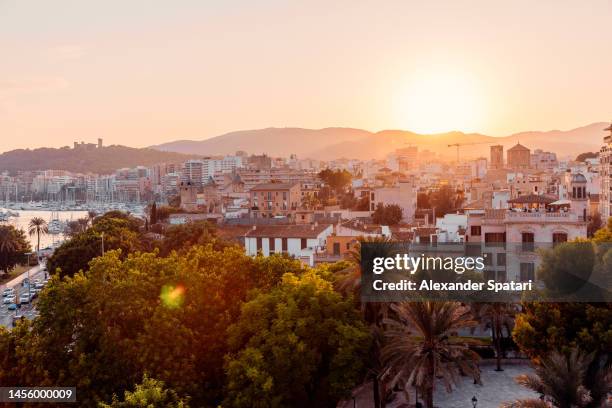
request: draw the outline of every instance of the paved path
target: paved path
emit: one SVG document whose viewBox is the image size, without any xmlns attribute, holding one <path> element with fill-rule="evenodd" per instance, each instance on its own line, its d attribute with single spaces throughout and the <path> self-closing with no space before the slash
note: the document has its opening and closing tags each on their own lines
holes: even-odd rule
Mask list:
<svg viewBox="0 0 612 408">
<path fill-rule="evenodd" d="M 471 400 L 474 395 L 478 399 L 477 408 L 498 408 L 501 403 L 526 398 L 538 398 L 537 394 L 517 384 L 513 378 L 521 374 L 533 373 L 533 369 L 527 364 L 503 365 L 504 371 L 496 373 L 494 365 L 486 363 L 481 365 L 483 386 L 474 385 L 472 380 L 468 378 L 461 378 L 459 385 L 449 394 L 440 383 L 437 387 L 434 398 L 435 408 L 472 408 Z M 355 390 L 355 406 L 352 399 L 342 402 L 337 406 L 341 408 L 369 408 L 373 406 L 372 399 L 372 387 L 369 382 Z M 410 404 L 407 404 L 403 395 L 398 393 L 393 401 L 387 404 L 387 408 L 403 408 L 414 407 L 414 390 L 410 390 Z"/>
</svg>

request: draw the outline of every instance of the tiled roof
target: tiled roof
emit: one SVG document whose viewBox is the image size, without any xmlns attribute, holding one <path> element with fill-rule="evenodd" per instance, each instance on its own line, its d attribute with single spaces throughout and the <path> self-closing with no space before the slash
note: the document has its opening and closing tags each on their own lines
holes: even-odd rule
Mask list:
<svg viewBox="0 0 612 408">
<path fill-rule="evenodd" d="M 313 224 L 311 225 L 258 225 L 253 229 L 246 233 L 245 237 L 288 238 L 317 238 L 322 232 L 328 228 L 332 224 Z"/>
<path fill-rule="evenodd" d="M 549 204 L 555 201 L 555 199 L 545 195 L 528 194 L 524 195 L 518 197 L 514 199 L 508 200 L 508 203 L 515 204 L 537 203 L 538 204 Z"/>
<path fill-rule="evenodd" d="M 516 144 L 516 145 L 509 149 L 507 150 L 510 151 L 521 151 L 529 150 L 528 148 L 524 146 L 519 143 Z"/>
</svg>

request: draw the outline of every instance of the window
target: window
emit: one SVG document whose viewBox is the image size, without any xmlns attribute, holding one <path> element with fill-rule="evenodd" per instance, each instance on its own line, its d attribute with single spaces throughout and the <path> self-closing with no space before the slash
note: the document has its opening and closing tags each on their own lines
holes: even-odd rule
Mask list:
<svg viewBox="0 0 612 408">
<path fill-rule="evenodd" d="M 552 237 L 553 245 L 553 246 L 558 244 L 561 243 L 567 242 L 567 234 L 565 233 L 553 233 Z"/>
<path fill-rule="evenodd" d="M 498 253 L 497 256 L 497 266 L 506 266 L 506 254 L 504 253 Z"/>
<path fill-rule="evenodd" d="M 507 277 L 506 272 L 507 271 L 498 271 L 497 274 L 497 281 L 500 282 L 506 282 Z"/>
<path fill-rule="evenodd" d="M 506 239 L 505 233 L 485 233 L 485 246 L 488 247 L 504 247 L 505 245 L 505 237 Z"/>
<path fill-rule="evenodd" d="M 533 252 L 535 247 L 534 244 L 534 233 L 525 232 L 521 234 L 522 240 L 522 250 L 526 252 Z"/>
<path fill-rule="evenodd" d="M 534 264 L 532 263 L 521 263 L 520 266 L 520 281 L 522 282 L 526 282 L 530 280 L 534 281 L 535 277 L 535 271 Z"/>
<path fill-rule="evenodd" d="M 495 271 L 489 270 L 485 270 L 484 273 L 484 280 L 486 281 L 491 280 L 495 280 Z"/>
<path fill-rule="evenodd" d="M 301 249 L 303 249 L 307 248 L 307 240 L 306 238 L 302 238 L 301 241 Z"/>
<path fill-rule="evenodd" d="M 287 192 L 283 192 L 283 200 L 287 200 Z"/>
<path fill-rule="evenodd" d="M 334 243 L 333 244 L 333 254 L 336 255 L 340 255 L 340 243 L 336 242 Z"/>
<path fill-rule="evenodd" d="M 275 238 L 269 238 L 269 247 L 270 253 L 273 253 L 275 250 Z"/>
<path fill-rule="evenodd" d="M 288 248 L 287 238 L 282 238 L 282 252 L 287 252 Z"/>
<path fill-rule="evenodd" d="M 257 251 L 260 251 L 262 248 L 262 239 L 261 237 L 257 237 L 256 239 L 256 243 Z"/>
<path fill-rule="evenodd" d="M 470 233 L 470 235 L 475 236 L 480 236 L 481 234 L 481 226 L 471 226 Z"/>
</svg>

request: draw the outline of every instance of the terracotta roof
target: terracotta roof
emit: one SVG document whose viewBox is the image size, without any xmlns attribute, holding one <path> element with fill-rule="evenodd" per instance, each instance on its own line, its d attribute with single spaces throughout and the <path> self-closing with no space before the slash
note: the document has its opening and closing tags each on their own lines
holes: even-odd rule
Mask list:
<svg viewBox="0 0 612 408">
<path fill-rule="evenodd" d="M 246 233 L 246 237 L 289 238 L 317 238 L 322 232 L 328 228 L 332 224 L 313 224 L 311 225 L 258 225 L 253 229 Z"/>
<path fill-rule="evenodd" d="M 549 204 L 557 200 L 545 195 L 528 194 L 524 195 L 518 197 L 514 199 L 508 200 L 508 203 L 515 204 L 535 203 L 540 204 Z"/>
<path fill-rule="evenodd" d="M 529 151 L 529 149 L 528 148 L 524 146 L 519 143 L 516 144 L 516 145 L 509 149 L 507 150 L 510 151 L 517 151 L 522 150 L 522 151 L 526 150 Z"/>
<path fill-rule="evenodd" d="M 285 190 L 289 189 L 298 184 L 299 183 L 260 183 L 262 184 L 258 184 L 251 188 L 251 191 L 259 191 L 280 190 Z"/>
</svg>

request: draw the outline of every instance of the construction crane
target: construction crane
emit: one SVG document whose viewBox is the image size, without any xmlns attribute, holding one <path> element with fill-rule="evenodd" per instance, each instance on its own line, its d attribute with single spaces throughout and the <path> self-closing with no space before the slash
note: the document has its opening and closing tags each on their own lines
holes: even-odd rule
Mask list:
<svg viewBox="0 0 612 408">
<path fill-rule="evenodd" d="M 474 142 L 472 143 L 460 143 L 448 144 L 448 147 L 456 147 L 457 163 L 459 163 L 459 148 L 463 146 L 474 145 L 486 144 L 490 144 L 492 142 Z"/>
</svg>

